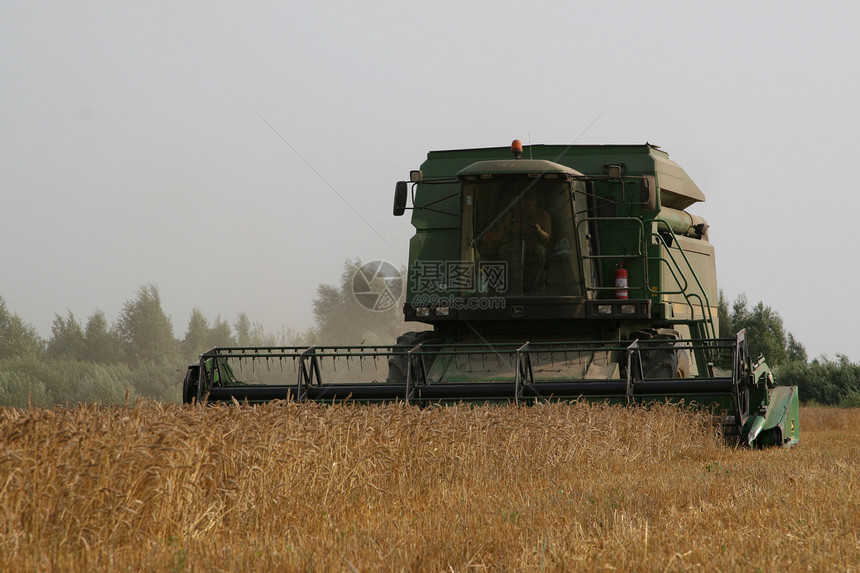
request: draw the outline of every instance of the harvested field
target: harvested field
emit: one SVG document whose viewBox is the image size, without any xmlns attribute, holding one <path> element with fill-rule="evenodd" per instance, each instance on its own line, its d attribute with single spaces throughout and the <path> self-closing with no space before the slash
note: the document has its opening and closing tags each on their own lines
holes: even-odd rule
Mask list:
<svg viewBox="0 0 860 573">
<path fill-rule="evenodd" d="M 131 408 L 0 409 L 0 548 L 7 571 L 161 570 L 166 571 L 308 570 L 357 571 L 609 570 L 638 571 L 852 571 L 860 568 L 860 409 L 801 408 L 801 446 L 790 450 L 751 451 L 724 446 L 699 416 L 671 406 L 632 410 L 591 404 L 490 407 L 323 406 L 276 403 L 258 407 L 165 405 L 145 401 Z"/>
</svg>

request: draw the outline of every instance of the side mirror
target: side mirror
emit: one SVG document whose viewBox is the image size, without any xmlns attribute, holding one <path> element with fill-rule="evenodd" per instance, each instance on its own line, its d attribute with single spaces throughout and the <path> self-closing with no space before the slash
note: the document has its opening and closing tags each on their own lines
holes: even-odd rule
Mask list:
<svg viewBox="0 0 860 573">
<path fill-rule="evenodd" d="M 393 216 L 402 216 L 404 213 L 406 208 L 408 193 L 408 183 L 405 181 L 398 181 L 396 184 L 393 207 Z"/>
</svg>

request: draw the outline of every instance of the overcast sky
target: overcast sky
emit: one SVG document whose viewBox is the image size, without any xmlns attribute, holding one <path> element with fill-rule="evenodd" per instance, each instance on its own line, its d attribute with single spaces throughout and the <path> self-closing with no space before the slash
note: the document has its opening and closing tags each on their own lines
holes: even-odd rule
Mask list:
<svg viewBox="0 0 860 573">
<path fill-rule="evenodd" d="M 10 309 L 48 338 L 54 315 L 72 312 L 83 323 L 98 308 L 113 322 L 124 303 L 146 284 L 156 284 L 179 337 L 185 332 L 192 309 L 233 322 L 241 311 L 270 331 L 303 330 L 312 322 L 312 300 L 318 283 L 337 284 L 346 258 L 406 264 L 410 219 L 390 215 L 394 183 L 419 166 L 428 150 L 506 145 L 515 137 L 531 143 L 656 143 L 678 161 L 708 197 L 694 212 L 707 218 L 716 249 L 719 285 L 731 300 L 741 292 L 774 308 L 812 356 L 843 354 L 860 361 L 860 306 L 853 291 L 860 282 L 857 165 L 860 150 L 859 2 L 664 2 L 300 2 L 123 1 L 81 2 L 0 2 L 0 191 L 2 195 L 0 293 Z"/>
</svg>

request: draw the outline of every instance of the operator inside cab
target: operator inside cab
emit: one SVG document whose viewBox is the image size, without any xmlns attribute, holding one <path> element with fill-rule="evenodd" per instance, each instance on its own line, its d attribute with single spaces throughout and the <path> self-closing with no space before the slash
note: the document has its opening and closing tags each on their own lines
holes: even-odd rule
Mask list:
<svg viewBox="0 0 860 573">
<path fill-rule="evenodd" d="M 501 244 L 498 250 L 510 268 L 522 267 L 522 285 L 524 292 L 534 292 L 540 289 L 547 258 L 547 250 L 552 237 L 552 224 L 550 215 L 546 210 L 538 206 L 537 192 L 533 189 L 527 189 L 510 212 L 502 232 L 493 236 L 498 237 Z"/>
<path fill-rule="evenodd" d="M 464 178 L 461 227 L 462 260 L 475 261 L 477 269 L 498 265 L 503 267 L 505 280 L 478 287 L 477 291 L 460 293 L 469 296 L 540 296 L 577 295 L 582 291 L 579 282 L 580 271 L 577 262 L 572 188 L 568 179 L 557 174 L 525 173 L 502 173 L 487 177 Z"/>
</svg>

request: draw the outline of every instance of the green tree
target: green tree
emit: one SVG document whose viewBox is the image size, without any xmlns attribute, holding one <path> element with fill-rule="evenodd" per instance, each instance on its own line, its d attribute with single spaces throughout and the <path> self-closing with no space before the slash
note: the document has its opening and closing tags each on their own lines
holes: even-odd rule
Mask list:
<svg viewBox="0 0 860 573">
<path fill-rule="evenodd" d="M 183 358 L 190 361 L 196 360 L 201 353 L 215 347 L 227 347 L 236 345 L 236 341 L 233 337 L 231 325 L 219 316 L 215 320 L 212 326 L 203 314 L 198 308 L 194 308 L 182 343 Z"/>
<path fill-rule="evenodd" d="M 248 317 L 245 313 L 240 313 L 233 325 L 235 330 L 236 341 L 239 346 L 252 346 L 253 325 Z"/>
<path fill-rule="evenodd" d="M 798 362 L 805 363 L 809 360 L 804 345 L 797 341 L 793 334 L 789 332 L 787 335 L 787 344 L 786 346 L 787 362 Z"/>
<path fill-rule="evenodd" d="M 188 361 L 192 361 L 196 359 L 198 355 L 208 349 L 207 344 L 209 336 L 209 326 L 208 321 L 203 314 L 198 308 L 194 308 L 191 315 L 182 344 L 183 354 L 184 358 Z"/>
<path fill-rule="evenodd" d="M 305 337 L 309 343 L 322 344 L 393 344 L 398 336 L 406 330 L 399 304 L 395 304 L 386 310 L 380 311 L 371 310 L 362 305 L 353 292 L 353 280 L 357 272 L 362 266 L 362 262 L 356 259 L 345 262 L 340 285 L 336 286 L 323 284 L 318 286 L 316 296 L 313 302 L 315 325 Z"/>
<path fill-rule="evenodd" d="M 37 333 L 34 327 L 25 323 L 17 314 L 12 313 L 8 310 L 4 299 L 0 295 L 0 359 L 22 356 L 36 356 L 44 349 L 44 343 Z"/>
<path fill-rule="evenodd" d="M 787 342 L 781 317 L 772 309 L 759 302 L 750 311 L 746 311 L 737 317 L 733 317 L 733 324 L 738 330 L 746 329 L 749 348 L 752 356 L 757 357 L 762 354 L 768 360 L 768 364 L 773 365 L 781 364 L 787 362 L 787 355 L 786 346 Z"/>
<path fill-rule="evenodd" d="M 731 326 L 733 333 L 737 333 L 744 328 L 739 323 L 743 323 L 749 318 L 748 301 L 746 296 L 744 293 L 740 293 L 737 298 L 732 304 L 731 312 L 729 315 L 729 323 Z"/>
<path fill-rule="evenodd" d="M 733 327 L 727 301 L 723 291 L 719 290 L 718 315 L 719 331 L 718 335 L 723 338 L 733 337 L 736 333 L 736 331 Z"/>
<path fill-rule="evenodd" d="M 55 317 L 52 326 L 52 336 L 47 345 L 48 356 L 53 359 L 67 358 L 70 359 L 82 359 L 85 353 L 85 337 L 84 330 L 76 319 L 71 311 L 68 311 L 67 317 L 63 317 L 55 313 Z"/>
<path fill-rule="evenodd" d="M 750 308 L 746 295 L 741 292 L 731 305 L 731 311 L 724 293 L 720 291 L 718 311 L 720 337 L 733 337 L 741 330 L 746 330 L 747 343 L 752 356 L 756 358 L 760 355 L 764 356 L 771 367 L 791 362 L 799 361 L 806 362 L 807 357 L 805 347 L 790 333 L 786 333 L 782 319 L 776 311 L 760 302 Z"/>
<path fill-rule="evenodd" d="M 232 329 L 229 323 L 217 315 L 213 325 L 209 330 L 207 340 L 207 348 L 233 346 L 237 345 L 232 335 Z"/>
<path fill-rule="evenodd" d="M 171 320 L 163 311 L 159 291 L 156 285 L 151 284 L 139 288 L 136 299 L 126 301 L 121 310 L 117 323 L 116 330 L 123 344 L 126 358 L 130 365 L 136 365 L 146 361 L 158 361 L 174 359 L 177 354 L 177 344 L 174 338 Z"/>
<path fill-rule="evenodd" d="M 235 342 L 240 346 L 267 346 L 290 345 L 285 341 L 279 341 L 277 336 L 267 333 L 260 322 L 252 322 L 245 313 L 240 313 L 233 325 L 235 334 Z"/>
<path fill-rule="evenodd" d="M 84 350 L 83 359 L 92 362 L 107 364 L 115 364 L 121 362 L 123 353 L 121 340 L 115 329 L 109 327 L 108 321 L 102 311 L 96 310 L 88 319 L 84 331 Z"/>
</svg>

